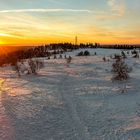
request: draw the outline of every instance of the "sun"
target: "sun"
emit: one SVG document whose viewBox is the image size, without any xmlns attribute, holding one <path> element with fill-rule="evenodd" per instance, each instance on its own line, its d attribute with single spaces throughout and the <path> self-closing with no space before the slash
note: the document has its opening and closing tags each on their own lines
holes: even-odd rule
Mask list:
<svg viewBox="0 0 140 140">
<path fill-rule="evenodd" d="M 1 45 L 5 44 L 4 41 L 0 40 L 0 45 Z"/>
</svg>

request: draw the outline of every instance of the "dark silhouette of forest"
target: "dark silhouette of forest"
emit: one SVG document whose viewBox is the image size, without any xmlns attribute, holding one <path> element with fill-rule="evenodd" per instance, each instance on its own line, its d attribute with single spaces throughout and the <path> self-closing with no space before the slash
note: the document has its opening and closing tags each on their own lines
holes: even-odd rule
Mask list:
<svg viewBox="0 0 140 140">
<path fill-rule="evenodd" d="M 14 65 L 19 61 L 24 59 L 28 59 L 40 57 L 48 57 L 46 58 L 50 59 L 50 56 L 54 55 L 55 56 L 56 54 L 60 54 L 60 55 L 68 51 L 72 51 L 77 49 L 86 48 L 98 48 L 117 49 L 121 49 L 132 50 L 140 46 L 132 45 L 101 45 L 98 43 L 92 44 L 94 43 L 88 43 L 86 44 L 82 43 L 78 45 L 75 45 L 71 43 L 61 43 L 55 44 L 55 43 L 53 44 L 45 45 L 34 47 L 29 46 L 28 49 L 19 50 L 6 54 L 0 56 L 0 66 L 4 66 L 6 64 Z"/>
</svg>

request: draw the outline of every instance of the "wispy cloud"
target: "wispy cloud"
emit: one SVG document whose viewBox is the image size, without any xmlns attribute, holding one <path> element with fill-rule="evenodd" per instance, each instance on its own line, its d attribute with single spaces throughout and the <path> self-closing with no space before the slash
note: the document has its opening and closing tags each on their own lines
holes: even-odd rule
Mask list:
<svg viewBox="0 0 140 140">
<path fill-rule="evenodd" d="M 4 37 L 17 38 L 22 38 L 22 36 L 20 37 L 19 35 L 15 34 L 4 33 L 0 33 L 0 37 Z"/>
<path fill-rule="evenodd" d="M 112 11 L 116 13 L 120 16 L 123 16 L 125 12 L 125 7 L 126 9 L 124 2 L 124 0 L 107 0 L 107 2 Z"/>
<path fill-rule="evenodd" d="M 89 13 L 93 11 L 87 10 L 81 9 L 83 10 L 79 9 L 17 9 L 15 10 L 0 10 L 0 13 L 18 13 L 31 12 L 85 12 Z"/>
</svg>

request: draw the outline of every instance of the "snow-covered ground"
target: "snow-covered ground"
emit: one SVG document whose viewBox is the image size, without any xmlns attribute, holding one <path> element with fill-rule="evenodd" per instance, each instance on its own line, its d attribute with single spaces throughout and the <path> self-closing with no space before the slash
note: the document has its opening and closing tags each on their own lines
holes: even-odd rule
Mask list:
<svg viewBox="0 0 140 140">
<path fill-rule="evenodd" d="M 111 79 L 112 75 L 111 70 L 112 61 L 106 62 L 102 60 L 103 56 L 109 56 L 116 53 L 120 53 L 120 50 L 102 49 L 89 49 L 90 53 L 94 54 L 96 50 L 97 56 L 78 57 L 74 56 L 81 50 L 77 50 L 66 54 L 73 57 L 70 65 L 68 66 L 65 59 L 51 59 L 49 60 L 45 59 L 45 67 L 36 75 L 32 75 L 17 77 L 14 71 L 13 71 L 8 67 L 0 69 L 0 140 L 140 140 L 140 95 L 139 91 L 140 87 L 140 60 L 135 58 L 128 58 L 126 61 L 128 65 L 133 67 L 130 80 L 123 82 L 112 82 Z M 127 92 L 122 94 L 121 90 L 125 87 L 127 88 Z"/>
</svg>

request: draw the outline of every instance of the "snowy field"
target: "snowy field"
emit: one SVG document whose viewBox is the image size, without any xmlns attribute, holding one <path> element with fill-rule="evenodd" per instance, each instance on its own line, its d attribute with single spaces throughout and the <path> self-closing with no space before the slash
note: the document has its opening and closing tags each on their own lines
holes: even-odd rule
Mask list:
<svg viewBox="0 0 140 140">
<path fill-rule="evenodd" d="M 74 56 L 81 50 L 77 50 L 66 54 L 72 56 L 72 63 L 68 66 L 65 59 L 55 59 L 45 60 L 45 67 L 36 75 L 32 75 L 17 77 L 14 71 L 11 70 L 10 67 L 0 68 L 0 140 L 140 140 L 140 68 L 140 59 L 128 57 L 126 61 L 129 66 L 133 67 L 133 70 L 130 74 L 130 80 L 123 82 L 112 82 L 111 77 L 112 79 L 111 67 L 113 60 L 104 63 L 102 59 L 105 56 L 109 56 L 116 53 L 120 54 L 121 50 L 101 49 L 88 49 L 92 55 L 97 51 L 97 56 L 78 57 Z M 126 86 L 127 92 L 123 93 L 120 91 Z"/>
</svg>

